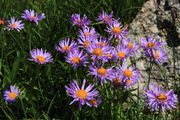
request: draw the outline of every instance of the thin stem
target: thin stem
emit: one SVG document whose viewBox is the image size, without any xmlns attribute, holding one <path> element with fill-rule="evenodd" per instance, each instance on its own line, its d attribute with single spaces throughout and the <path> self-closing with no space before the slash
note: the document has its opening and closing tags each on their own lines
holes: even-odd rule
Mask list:
<svg viewBox="0 0 180 120">
<path fill-rule="evenodd" d="M 175 66 L 176 58 L 175 49 L 174 42 L 174 38 L 173 41 L 173 75 L 174 73 L 173 78 L 174 84 L 173 82 L 173 86 L 176 90 L 176 64 Z"/>
<path fill-rule="evenodd" d="M 77 81 L 79 79 L 78 74 L 78 70 L 79 72 L 78 68 L 74 68 L 76 79 Z"/>
<path fill-rule="evenodd" d="M 56 93 L 52 100 L 51 101 L 47 111 L 47 115 L 48 115 L 51 108 L 56 97 L 58 92 L 56 92 Z"/>
<path fill-rule="evenodd" d="M 13 34 L 10 32 L 9 32 L 12 37 L 18 45 L 21 50 L 23 50 L 22 46 L 19 41 L 17 41 Z"/>
<path fill-rule="evenodd" d="M 117 114 L 116 109 L 116 98 L 117 100 L 116 95 L 116 89 L 117 88 L 113 87 L 113 100 L 114 98 L 112 105 L 113 103 L 113 111 L 114 109 L 113 115 L 114 113 L 113 118 L 116 119 L 116 112 Z"/>
<path fill-rule="evenodd" d="M 105 24 L 102 22 L 96 22 L 98 23 L 93 23 L 89 24 L 93 26 L 94 25 Z"/>
<path fill-rule="evenodd" d="M 151 76 L 151 72 L 153 64 L 152 62 L 152 58 L 150 58 L 150 61 L 148 69 L 148 82 L 147 87 L 149 90 L 149 85 L 151 81 L 150 82 Z"/>
<path fill-rule="evenodd" d="M 27 118 L 27 116 L 23 102 L 20 97 L 20 100 L 23 111 L 25 118 Z"/>
</svg>

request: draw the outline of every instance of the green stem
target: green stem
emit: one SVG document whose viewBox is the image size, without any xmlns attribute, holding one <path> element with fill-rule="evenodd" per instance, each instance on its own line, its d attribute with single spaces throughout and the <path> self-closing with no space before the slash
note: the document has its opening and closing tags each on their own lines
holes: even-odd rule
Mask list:
<svg viewBox="0 0 180 120">
<path fill-rule="evenodd" d="M 41 78 L 41 71 L 40 73 L 41 69 L 41 66 L 37 65 L 36 66 L 36 71 L 37 69 L 36 76 L 38 76 L 37 79 L 38 87 L 40 91 L 40 93 L 42 97 L 43 98 L 44 98 L 43 93 L 43 91 L 41 85 L 41 80 L 40 82 Z M 44 85 L 44 82 L 42 80 L 42 85 Z"/>
<path fill-rule="evenodd" d="M 78 68 L 74 68 L 76 79 L 76 80 L 80 79 L 78 77 L 78 70 L 79 72 Z"/>
<path fill-rule="evenodd" d="M 23 111 L 25 118 L 27 118 L 27 116 L 25 108 L 22 100 L 21 101 L 21 97 L 20 100 Z"/>
<path fill-rule="evenodd" d="M 10 34 L 15 41 L 18 45 L 21 50 L 23 50 L 22 46 L 19 41 L 17 41 L 13 34 L 9 31 Z"/>
<path fill-rule="evenodd" d="M 113 103 L 113 112 L 114 110 L 113 115 L 114 113 L 113 118 L 116 119 L 116 112 L 117 114 L 116 109 L 116 89 L 117 88 L 113 87 L 113 100 L 114 98 L 112 105 Z"/>
<path fill-rule="evenodd" d="M 98 23 L 93 23 L 89 24 L 93 26 L 94 25 L 105 24 L 102 22 L 96 22 Z"/>
<path fill-rule="evenodd" d="M 57 91 L 55 95 L 51 101 L 47 111 L 47 115 L 48 115 L 53 103 L 53 102 L 55 99 L 58 92 Z"/>
<path fill-rule="evenodd" d="M 38 78 L 37 82 L 38 80 L 38 87 L 40 91 L 42 98 L 44 98 L 43 93 L 43 89 L 42 91 L 40 80 Z"/>
</svg>

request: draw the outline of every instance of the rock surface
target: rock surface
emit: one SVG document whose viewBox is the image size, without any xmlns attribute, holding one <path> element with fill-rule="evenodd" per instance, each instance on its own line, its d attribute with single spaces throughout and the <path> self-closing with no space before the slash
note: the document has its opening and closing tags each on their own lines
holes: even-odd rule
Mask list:
<svg viewBox="0 0 180 120">
<path fill-rule="evenodd" d="M 150 77 L 152 82 L 156 81 L 158 84 L 161 83 L 169 87 L 171 87 L 171 85 L 179 84 L 179 81 L 177 84 L 177 80 L 180 79 L 180 26 L 180 1 L 176 0 L 150 0 L 145 3 L 143 7 L 139 12 L 136 17 L 129 26 L 129 33 L 128 37 L 140 43 L 140 39 L 145 36 L 150 35 L 154 38 L 160 39 L 160 40 L 165 42 L 164 49 L 165 51 L 168 55 L 168 59 L 167 63 L 162 64 L 158 67 L 154 65 L 152 69 L 153 69 Z M 142 71 L 141 74 L 141 83 L 147 83 L 148 79 L 149 76 L 147 71 L 148 67 L 147 63 L 143 60 L 142 56 L 139 56 L 136 63 L 137 67 Z M 142 89 L 143 85 L 139 84 Z"/>
</svg>

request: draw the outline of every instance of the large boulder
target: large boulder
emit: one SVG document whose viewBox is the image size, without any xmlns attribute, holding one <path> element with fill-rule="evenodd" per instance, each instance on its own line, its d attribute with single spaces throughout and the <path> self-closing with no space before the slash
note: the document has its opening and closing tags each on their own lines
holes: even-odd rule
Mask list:
<svg viewBox="0 0 180 120">
<path fill-rule="evenodd" d="M 129 26 L 129 33 L 128 37 L 138 42 L 140 42 L 141 37 L 147 37 L 145 36 L 150 35 L 154 38 L 160 39 L 160 40 L 165 42 L 164 49 L 168 56 L 168 61 L 165 63 L 158 66 L 154 65 L 152 69 L 151 76 L 150 74 L 151 81 L 159 83 L 163 83 L 162 84 L 170 87 L 175 85 L 176 84 L 180 84 L 176 82 L 180 77 L 180 24 L 180 1 L 176 0 L 150 0 L 148 1 L 147 1 L 139 12 L 136 17 Z M 141 74 L 141 78 L 140 83 L 147 83 L 148 79 L 149 79 L 148 70 L 148 64 L 144 59 L 141 54 L 141 56 L 137 56 L 136 63 L 137 67 L 142 71 Z M 144 84 L 140 84 L 142 89 Z"/>
</svg>

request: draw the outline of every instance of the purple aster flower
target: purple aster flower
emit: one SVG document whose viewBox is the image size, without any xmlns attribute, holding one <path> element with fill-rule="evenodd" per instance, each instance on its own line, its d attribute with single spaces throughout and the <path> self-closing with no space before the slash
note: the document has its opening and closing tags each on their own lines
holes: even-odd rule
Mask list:
<svg viewBox="0 0 180 120">
<path fill-rule="evenodd" d="M 9 25 L 8 23 L 7 28 L 9 30 L 15 30 L 19 31 L 23 29 L 24 27 L 24 23 L 23 25 L 21 20 L 15 20 L 15 18 L 13 17 L 11 17 L 11 20 L 8 20 Z"/>
<path fill-rule="evenodd" d="M 152 111 L 155 111 L 162 110 L 163 112 L 169 109 L 170 110 L 177 107 L 176 106 L 176 105 L 178 101 L 177 99 L 177 95 L 175 95 L 173 89 L 172 89 L 168 91 L 164 90 L 161 86 L 158 86 L 151 84 L 148 90 L 147 88 L 145 91 L 146 93 L 145 95 L 147 99 L 146 100 L 146 104 L 151 107 Z"/>
<path fill-rule="evenodd" d="M 111 34 L 111 35 L 110 39 L 114 38 L 113 37 L 118 39 L 121 40 L 125 37 L 126 37 L 126 36 L 128 32 L 127 28 L 128 26 L 127 25 L 123 27 L 121 24 L 121 23 L 118 22 L 118 20 L 117 20 L 113 21 L 113 22 L 110 26 L 109 24 L 109 28 L 108 26 L 106 31 Z"/>
<path fill-rule="evenodd" d="M 130 78 L 128 79 L 127 79 L 123 82 L 125 82 L 125 87 L 128 88 L 131 86 L 135 85 L 137 83 L 138 79 Z"/>
<path fill-rule="evenodd" d="M 4 25 L 5 24 L 5 20 L 0 18 L 0 25 Z"/>
<path fill-rule="evenodd" d="M 148 50 L 157 49 L 162 49 L 163 42 L 160 41 L 154 38 L 153 39 L 150 35 L 146 38 L 142 38 L 141 41 L 141 45 L 144 50 Z"/>
<path fill-rule="evenodd" d="M 113 22 L 113 13 L 112 11 L 109 15 L 105 12 L 103 10 L 102 13 L 101 12 L 96 20 L 99 21 L 103 22 L 107 24 L 112 24 Z"/>
<path fill-rule="evenodd" d="M 74 27 L 76 25 L 80 27 L 86 25 L 90 24 L 90 20 L 87 19 L 86 15 L 84 15 L 81 19 L 80 14 L 72 14 L 71 17 L 71 22 L 73 25 Z"/>
<path fill-rule="evenodd" d="M 89 28 L 88 26 L 84 26 L 81 28 L 83 29 L 78 32 L 80 33 L 79 37 L 83 39 L 84 38 L 89 38 L 96 39 L 98 36 L 96 33 L 95 29 L 92 27 L 93 28 Z"/>
<path fill-rule="evenodd" d="M 72 40 L 71 43 L 69 38 L 64 40 L 63 40 L 58 43 L 58 45 L 56 45 L 55 49 L 63 53 L 67 53 L 71 51 L 76 48 L 77 50 L 77 43 L 76 45 L 75 41 Z"/>
<path fill-rule="evenodd" d="M 72 64 L 73 67 L 77 67 L 87 64 L 85 63 L 89 63 L 86 61 L 88 56 L 86 55 L 88 54 L 83 54 L 83 51 L 81 50 L 82 51 L 76 50 L 69 52 L 66 58 L 66 61 L 71 64 Z"/>
<path fill-rule="evenodd" d="M 105 38 L 99 37 L 98 39 L 94 39 L 93 42 L 93 44 L 95 44 L 101 47 L 103 47 L 107 45 L 109 45 L 110 42 Z"/>
<path fill-rule="evenodd" d="M 128 87 L 134 85 L 139 79 L 140 71 L 135 68 L 136 67 L 130 67 L 132 66 L 128 67 L 126 66 L 128 65 L 124 64 L 119 68 L 119 73 L 122 75 L 125 80 L 126 86 Z"/>
<path fill-rule="evenodd" d="M 103 56 L 109 53 L 107 52 L 111 49 L 110 48 L 109 46 L 101 46 L 94 44 L 89 44 L 91 45 L 87 48 L 87 52 L 91 53 L 92 55 L 91 54 L 91 59 L 96 60 L 96 59 L 101 60 L 102 60 L 107 56 Z"/>
<path fill-rule="evenodd" d="M 15 101 L 15 99 L 19 96 L 20 92 L 18 88 L 19 87 L 12 86 L 11 84 L 10 89 L 10 91 L 6 90 L 4 94 L 5 99 L 7 102 L 11 102 Z"/>
<path fill-rule="evenodd" d="M 119 87 L 123 87 L 125 83 L 125 79 L 123 77 L 118 71 L 116 68 L 115 71 L 114 69 L 111 75 L 109 80 L 110 80 L 113 85 Z"/>
<path fill-rule="evenodd" d="M 44 19 L 45 18 L 45 14 L 43 13 L 39 15 L 38 14 L 33 11 L 35 10 L 25 10 L 23 14 L 23 16 L 20 16 L 23 18 L 30 21 L 34 21 L 37 25 L 38 23 L 38 21 Z"/>
<path fill-rule="evenodd" d="M 129 57 L 131 52 L 129 48 L 127 46 L 119 45 L 117 47 L 117 59 L 122 60 L 123 60 L 128 57 Z"/>
<path fill-rule="evenodd" d="M 153 58 L 158 64 L 159 62 L 159 64 L 167 61 L 167 54 L 162 50 L 153 50 L 149 51 L 145 51 L 147 52 L 145 54 L 149 57 Z"/>
<path fill-rule="evenodd" d="M 70 104 L 70 105 L 75 102 L 78 101 L 79 101 L 79 108 L 81 108 L 81 106 L 85 104 L 89 104 L 88 101 L 93 99 L 98 96 L 98 92 L 95 88 L 94 90 L 94 86 L 95 85 L 91 84 L 85 88 L 86 80 L 83 80 L 82 86 L 81 89 L 78 85 L 77 81 L 75 80 L 68 85 L 70 86 L 65 86 L 65 87 L 67 91 L 69 96 L 73 97 L 74 99 Z"/>
<path fill-rule="evenodd" d="M 87 105 L 91 107 L 98 107 L 99 104 L 101 104 L 102 100 L 100 97 L 99 98 L 95 98 L 90 100 L 88 100 Z"/>
<path fill-rule="evenodd" d="M 130 52 L 134 54 L 133 55 L 133 56 L 137 54 L 137 50 L 138 50 L 140 46 L 136 43 L 132 42 L 132 40 L 128 38 L 126 38 L 122 40 L 122 45 L 128 48 Z M 131 55 L 132 55 L 132 54 L 131 54 Z"/>
<path fill-rule="evenodd" d="M 81 47 L 86 49 L 87 48 L 91 45 L 89 44 L 92 44 L 92 40 L 94 39 L 90 38 L 89 38 L 85 37 L 87 38 L 82 38 L 80 39 L 79 37 L 78 42 L 80 46 Z"/>
<path fill-rule="evenodd" d="M 103 55 L 102 60 L 104 63 L 109 61 L 113 62 L 117 61 L 117 52 L 113 46 L 109 46 L 110 50 L 109 48 L 109 51 L 105 52 L 107 53 Z"/>
<path fill-rule="evenodd" d="M 106 81 L 106 79 L 110 79 L 110 77 L 113 71 L 112 72 L 112 67 L 107 69 L 102 66 L 97 65 L 97 66 L 93 64 L 94 65 L 89 66 L 89 70 L 90 70 L 89 74 L 92 75 L 94 75 L 96 77 L 96 81 L 97 85 L 99 81 L 97 80 L 100 79 L 102 80 L 100 81 L 102 86 Z"/>
<path fill-rule="evenodd" d="M 36 63 L 41 64 L 46 64 L 53 61 L 53 59 L 50 53 L 48 52 L 45 51 L 47 50 L 39 49 L 34 49 L 30 51 L 31 58 L 28 60 L 33 61 Z"/>
</svg>

